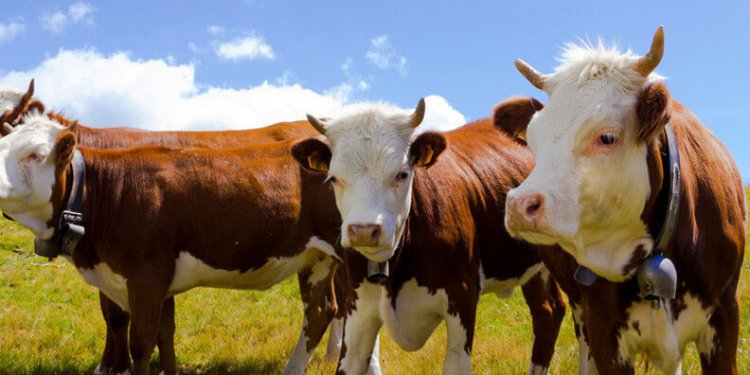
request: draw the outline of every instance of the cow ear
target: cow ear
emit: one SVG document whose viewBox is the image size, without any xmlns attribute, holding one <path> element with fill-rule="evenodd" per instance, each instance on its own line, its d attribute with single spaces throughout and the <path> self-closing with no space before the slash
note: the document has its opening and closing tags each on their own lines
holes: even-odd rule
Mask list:
<svg viewBox="0 0 750 375">
<path fill-rule="evenodd" d="M 77 142 L 75 134 L 71 131 L 66 130 L 61 133 L 57 138 L 54 146 L 53 153 L 55 160 L 58 165 L 65 165 L 69 163 L 72 157 Z"/>
<path fill-rule="evenodd" d="M 535 99 L 530 97 L 516 97 L 504 101 L 496 106 L 494 110 L 493 122 L 494 126 L 503 131 L 521 144 L 526 144 L 526 129 L 533 115 L 544 107 L 542 103 Z"/>
<path fill-rule="evenodd" d="M 293 145 L 292 148 L 292 156 L 306 169 L 321 172 L 326 172 L 328 171 L 332 155 L 330 148 L 326 143 L 316 138 L 309 138 Z"/>
<path fill-rule="evenodd" d="M 447 146 L 447 141 L 442 134 L 434 132 L 425 132 L 417 137 L 410 146 L 409 153 L 409 161 L 411 166 L 416 167 L 429 167 L 435 163 L 439 155 L 444 151 Z"/>
<path fill-rule="evenodd" d="M 669 109 L 670 95 L 665 85 L 661 83 L 653 83 L 646 86 L 639 94 L 636 106 L 636 111 L 640 127 L 638 135 L 638 140 L 642 142 L 648 143 L 659 133 L 670 120 L 670 113 Z"/>
</svg>

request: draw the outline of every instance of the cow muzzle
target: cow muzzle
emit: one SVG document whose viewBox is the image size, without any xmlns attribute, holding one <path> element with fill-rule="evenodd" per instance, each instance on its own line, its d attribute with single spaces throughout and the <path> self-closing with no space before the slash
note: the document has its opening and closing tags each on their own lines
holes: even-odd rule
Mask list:
<svg viewBox="0 0 750 375">
<path fill-rule="evenodd" d="M 359 247 L 374 248 L 379 246 L 381 242 L 383 231 L 381 224 L 361 223 L 356 223 L 348 225 L 347 230 L 348 238 L 351 246 L 356 248 Z"/>
<path fill-rule="evenodd" d="M 517 232 L 536 232 L 543 231 L 548 226 L 546 222 L 546 201 L 544 195 L 537 193 L 515 197 L 509 195 L 506 204 L 506 225 L 510 231 Z"/>
</svg>

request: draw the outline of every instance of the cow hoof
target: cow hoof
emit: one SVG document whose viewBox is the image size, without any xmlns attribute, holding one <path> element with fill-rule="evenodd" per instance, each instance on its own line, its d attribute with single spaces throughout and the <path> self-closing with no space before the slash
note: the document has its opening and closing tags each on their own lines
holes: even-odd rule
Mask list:
<svg viewBox="0 0 750 375">
<path fill-rule="evenodd" d="M 104 375 L 110 372 L 109 371 L 109 370 L 103 367 L 103 366 L 100 362 L 94 370 L 93 373 L 95 375 Z"/>
</svg>

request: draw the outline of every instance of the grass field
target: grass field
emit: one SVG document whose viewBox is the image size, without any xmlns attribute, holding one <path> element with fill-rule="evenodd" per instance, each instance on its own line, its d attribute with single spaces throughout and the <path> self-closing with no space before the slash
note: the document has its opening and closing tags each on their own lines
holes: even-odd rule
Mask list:
<svg viewBox="0 0 750 375">
<path fill-rule="evenodd" d="M 91 373 L 99 361 L 105 335 L 105 326 L 100 314 L 96 289 L 86 285 L 71 265 L 60 259 L 50 263 L 46 259 L 34 256 L 31 247 L 32 236 L 27 231 L 13 223 L 0 219 L 0 374 L 68 374 Z M 176 300 L 177 320 L 176 349 L 180 371 L 186 374 L 276 374 L 281 372 L 299 334 L 302 317 L 302 306 L 298 296 L 296 280 L 291 279 L 263 292 L 197 289 L 178 296 Z M 479 307 L 472 363 L 476 374 L 524 374 L 529 361 L 532 325 L 520 292 L 516 292 L 510 299 L 484 296 Z M 384 374 L 435 374 L 441 372 L 445 340 L 445 329 L 442 325 L 422 349 L 411 353 L 400 350 L 382 331 L 381 363 Z M 741 375 L 750 373 L 750 257 L 746 249 L 740 288 L 742 319 L 738 359 Z M 577 372 L 577 347 L 568 311 L 561 333 L 552 366 L 552 374 L 572 374 Z M 335 363 L 322 361 L 324 345 L 320 345 L 308 369 L 308 374 L 331 374 L 335 368 Z M 695 350 L 692 346 L 683 364 L 683 374 L 701 373 Z M 641 364 L 639 373 L 647 372 Z"/>
</svg>

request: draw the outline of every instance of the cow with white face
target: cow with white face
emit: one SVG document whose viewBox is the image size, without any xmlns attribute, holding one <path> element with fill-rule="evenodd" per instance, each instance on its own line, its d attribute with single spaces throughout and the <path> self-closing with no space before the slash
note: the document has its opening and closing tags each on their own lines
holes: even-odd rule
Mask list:
<svg viewBox="0 0 750 375">
<path fill-rule="evenodd" d="M 737 373 L 736 360 L 738 313 L 736 290 L 743 255 L 746 218 L 743 189 L 739 173 L 725 147 L 691 113 L 672 99 L 654 71 L 664 52 L 664 28 L 657 29 L 650 51 L 643 57 L 599 46 L 567 46 L 560 65 L 552 74 L 542 74 L 519 59 L 515 65 L 530 82 L 550 95 L 545 107 L 519 128 L 503 127 L 510 135 L 523 134 L 537 161 L 533 171 L 521 185 L 509 192 L 505 213 L 505 225 L 513 236 L 538 244 L 559 244 L 568 254 L 543 253 L 545 263 L 569 295 L 581 333 L 581 371 L 585 373 L 632 374 L 635 355 L 642 352 L 665 373 L 680 373 L 680 360 L 687 344 L 696 341 L 705 373 Z M 646 279 L 640 278 L 653 270 L 648 268 L 652 253 L 663 254 L 673 261 L 677 276 L 676 298 L 648 294 Z M 579 269 L 599 276 L 598 280 L 573 276 L 578 265 Z M 659 296 L 661 303 L 648 301 Z"/>
<path fill-rule="evenodd" d="M 443 372 L 451 374 L 471 373 L 470 357 L 478 297 L 485 292 L 508 297 L 516 286 L 521 286 L 532 314 L 535 336 L 529 373 L 543 374 L 547 371 L 565 307 L 556 284 L 543 269 L 536 249 L 511 238 L 505 230 L 499 212 L 504 206 L 504 193 L 521 182 L 533 165 L 530 152 L 494 128 L 492 119 L 483 119 L 447 133 L 426 132 L 416 136 L 415 130 L 424 117 L 425 105 L 423 99 L 412 114 L 384 104 L 366 104 L 354 107 L 335 120 L 325 123 L 309 115 L 309 120 L 325 137 L 310 138 L 295 145 L 292 153 L 303 167 L 326 174 L 335 191 L 336 203 L 342 218 L 341 244 L 355 250 L 344 252 L 344 270 L 350 281 L 345 313 L 344 337 L 338 371 L 342 374 L 362 374 L 378 365 L 369 361 L 381 325 L 385 325 L 391 337 L 405 350 L 420 349 L 437 326 L 444 320 L 449 334 Z M 368 262 L 388 262 L 388 276 L 381 284 L 368 280 Z M 508 110 L 502 120 L 526 122 L 535 110 L 525 111 L 525 106 L 509 106 L 523 111 Z M 528 102 L 529 98 L 510 101 Z"/>
</svg>

